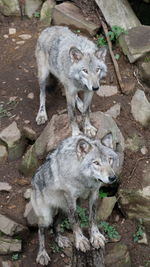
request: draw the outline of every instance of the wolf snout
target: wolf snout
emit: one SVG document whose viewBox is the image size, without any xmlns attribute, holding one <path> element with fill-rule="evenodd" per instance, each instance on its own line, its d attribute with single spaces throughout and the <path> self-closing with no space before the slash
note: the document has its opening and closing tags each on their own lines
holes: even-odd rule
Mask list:
<svg viewBox="0 0 150 267">
<path fill-rule="evenodd" d="M 92 87 L 93 92 L 94 91 L 97 91 L 99 89 L 98 85 L 97 87 Z"/>
<path fill-rule="evenodd" d="M 109 176 L 108 178 L 110 182 L 111 183 L 115 182 L 117 179 L 117 178 L 114 174 L 113 176 Z"/>
</svg>

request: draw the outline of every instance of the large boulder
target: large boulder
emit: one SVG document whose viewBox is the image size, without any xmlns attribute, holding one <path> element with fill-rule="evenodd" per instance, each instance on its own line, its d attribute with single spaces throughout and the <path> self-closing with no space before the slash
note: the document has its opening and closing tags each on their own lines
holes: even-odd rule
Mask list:
<svg viewBox="0 0 150 267">
<path fill-rule="evenodd" d="M 150 85 L 150 54 L 148 58 L 148 56 L 146 57 L 145 58 L 145 62 L 141 62 L 138 67 L 139 67 L 140 76 L 143 82 L 145 82 L 149 87 Z M 146 61 L 147 59 L 147 63 Z"/>
<path fill-rule="evenodd" d="M 0 255 L 6 255 L 14 253 L 21 252 L 22 248 L 22 241 L 17 239 L 10 238 L 2 236 L 0 236 Z"/>
<path fill-rule="evenodd" d="M 29 18 L 33 18 L 32 17 L 37 10 L 39 10 L 42 5 L 42 0 L 25 0 L 25 13 Z"/>
<path fill-rule="evenodd" d="M 111 27 L 115 25 L 119 26 L 126 30 L 140 25 L 141 24 L 140 22 L 134 13 L 130 5 L 127 0 L 96 0 L 96 2 L 103 14 L 106 21 Z"/>
<path fill-rule="evenodd" d="M 84 30 L 82 31 L 87 32 L 92 36 L 94 36 L 99 29 L 100 28 L 100 24 L 95 24 L 95 23 L 85 19 L 80 9 L 72 3 L 68 2 L 66 2 L 55 6 L 52 18 L 53 20 L 54 25 L 61 25 L 74 26 L 72 27 L 78 30 Z"/>
<path fill-rule="evenodd" d="M 15 16 L 13 15 L 17 16 L 15 15 L 19 16 L 20 14 L 19 1 L 17 0 L 0 0 L 0 13 L 1 13 L 6 16 L 12 16 L 10 15 Z"/>
<path fill-rule="evenodd" d="M 98 199 L 98 203 L 97 216 L 97 220 L 102 221 L 100 220 L 104 221 L 108 219 L 112 212 L 115 205 L 117 201 L 117 198 L 114 196 L 110 197 L 105 197 L 101 200 L 102 199 Z"/>
<path fill-rule="evenodd" d="M 3 163 L 7 160 L 8 156 L 7 150 L 5 146 L 0 144 L 0 163 Z"/>
<path fill-rule="evenodd" d="M 135 188 L 129 183 L 127 188 L 120 188 L 118 193 L 119 197 L 119 204 L 122 211 L 128 218 L 133 219 L 142 219 L 144 224 L 150 226 L 150 164 L 149 164 L 145 162 L 143 160 L 141 165 L 142 170 L 139 175 L 142 177 L 138 177 L 140 180 L 139 186 Z"/>
<path fill-rule="evenodd" d="M 142 25 L 143 26 L 140 26 L 130 29 L 127 34 L 122 34 L 119 38 L 119 42 L 122 49 L 125 55 L 127 55 L 128 59 L 129 59 L 130 63 L 133 63 L 144 56 L 146 54 L 150 52 L 150 26 L 146 26 Z"/>
<path fill-rule="evenodd" d="M 7 235 L 11 236 L 23 233 L 27 231 L 27 228 L 24 226 L 20 224 L 19 224 L 11 219 L 10 219 L 4 215 L 0 214 L 0 232 L 1 232 Z"/>
<path fill-rule="evenodd" d="M 34 145 L 32 145 L 23 156 L 21 162 L 19 166 L 19 171 L 26 176 L 30 175 L 34 174 L 33 173 L 37 168 L 39 164 L 37 156 L 35 152 L 35 148 Z"/>
<path fill-rule="evenodd" d="M 147 126 L 150 120 L 150 103 L 147 99 L 144 92 L 142 90 L 138 89 L 135 93 L 132 99 L 131 104 L 131 111 L 134 118 L 134 119 L 145 127 Z"/>
<path fill-rule="evenodd" d="M 40 16 L 40 21 L 42 21 L 42 22 L 45 26 L 47 26 L 45 25 L 50 26 L 52 18 L 52 13 L 56 3 L 55 4 L 55 0 L 46 0 L 43 4 L 41 9 Z"/>
<path fill-rule="evenodd" d="M 21 157 L 24 152 L 26 144 L 25 140 L 21 135 L 21 133 L 17 126 L 16 122 L 15 121 L 10 124 L 10 125 L 0 132 L 0 140 L 7 146 L 8 152 L 8 159 L 11 160 L 15 160 Z"/>
</svg>

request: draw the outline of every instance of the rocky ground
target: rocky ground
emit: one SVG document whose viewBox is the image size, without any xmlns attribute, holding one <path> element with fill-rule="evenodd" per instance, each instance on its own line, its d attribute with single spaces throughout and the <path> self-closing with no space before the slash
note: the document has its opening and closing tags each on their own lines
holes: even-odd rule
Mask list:
<svg viewBox="0 0 150 267">
<path fill-rule="evenodd" d="M 37 126 L 35 120 L 38 109 L 39 97 L 36 66 L 34 53 L 37 37 L 42 28 L 37 19 L 28 20 L 24 20 L 8 18 L 3 21 L 0 26 L 0 45 L 1 49 L 0 60 L 0 115 L 1 161 L 0 169 L 1 177 L 1 181 L 10 184 L 2 184 L 0 198 L 0 231 L 2 234 L 0 237 L 0 248 L 7 250 L 1 254 L 7 254 L 0 257 L 0 266 L 37 266 L 35 262 L 38 244 L 37 233 L 37 228 L 32 227 L 28 228 L 28 223 L 24 217 L 25 206 L 29 202 L 24 198 L 24 194 L 30 186 L 31 176 L 26 174 L 26 169 L 22 171 L 24 175 L 19 171 L 22 160 L 22 155 L 27 149 L 35 147 L 35 141 L 43 131 L 45 125 Z M 149 232 L 149 206 L 150 197 L 149 193 L 150 179 L 150 144 L 149 133 L 150 127 L 148 123 L 150 110 L 150 94 L 149 87 L 139 81 L 138 69 L 134 64 L 130 64 L 121 51 L 119 47 L 115 47 L 115 53 L 120 55 L 118 62 L 121 73 L 126 90 L 126 94 L 121 94 L 117 83 L 113 65 L 108 54 L 107 56 L 108 74 L 103 84 L 104 93 L 99 95 L 95 94 L 92 105 L 92 112 L 100 111 L 105 112 L 109 110 L 113 105 L 118 104 L 113 114 L 114 120 L 123 135 L 125 143 L 124 157 L 124 162 L 120 178 L 120 185 L 113 188 L 107 189 L 106 200 L 104 197 L 107 206 L 110 197 L 115 195 L 116 199 L 109 215 L 107 221 L 116 228 L 121 237 L 120 241 L 116 243 L 112 240 L 106 244 L 106 258 L 107 266 L 121 267 L 126 266 L 139 267 L 150 266 L 150 248 L 148 245 L 150 241 Z M 47 94 L 47 107 L 49 120 L 55 115 L 51 124 L 53 127 L 53 138 L 61 132 L 63 138 L 66 130 L 66 102 L 65 98 L 61 93 L 60 86 L 58 83 L 56 90 Z M 47 240 L 47 247 L 53 261 L 50 266 L 61 267 L 69 266 L 71 259 L 71 250 L 60 251 L 54 242 L 53 234 L 48 231 Z M 138 239 L 145 237 L 142 232 L 146 233 L 147 241 L 143 240 L 144 244 L 133 240 L 134 234 L 138 237 L 137 230 L 139 226 L 142 233 Z M 18 139 L 21 147 L 14 148 L 11 142 L 14 137 L 15 145 Z M 141 121 L 142 116 L 141 112 L 143 105 L 146 112 L 146 117 Z M 142 222 L 138 223 L 135 218 L 144 218 L 145 227 Z M 44 148 L 42 156 L 46 152 L 48 143 Z M 40 156 L 33 162 L 39 163 Z M 14 28 L 16 32 L 11 33 L 10 28 Z M 6 131 L 7 133 L 7 150 L 5 149 L 6 143 Z M 15 241 L 4 239 L 14 237 Z M 66 231 L 67 236 L 72 234 L 68 231 Z M 10 217 L 13 221 L 7 221 Z M 57 128 L 56 121 L 59 121 Z M 21 34 L 27 34 L 25 37 Z M 7 248 L 6 243 L 10 245 Z M 55 142 L 59 140 L 53 139 Z M 14 131 L 13 137 L 11 135 Z M 8 126 L 12 127 L 7 129 Z"/>
</svg>

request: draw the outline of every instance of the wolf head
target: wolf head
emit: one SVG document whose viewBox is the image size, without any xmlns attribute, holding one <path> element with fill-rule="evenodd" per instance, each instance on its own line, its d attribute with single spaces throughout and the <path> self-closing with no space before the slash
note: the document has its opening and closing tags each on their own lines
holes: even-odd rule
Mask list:
<svg viewBox="0 0 150 267">
<path fill-rule="evenodd" d="M 115 174 L 114 170 L 119 164 L 119 160 L 118 156 L 114 151 L 112 148 L 112 135 L 108 133 L 101 141 L 97 140 L 92 142 L 87 140 L 87 139 L 82 138 L 78 141 L 77 146 L 77 155 L 81 163 L 80 171 L 83 177 L 87 177 L 87 178 L 96 180 L 103 183 L 110 184 L 116 181 L 117 178 Z"/>
<path fill-rule="evenodd" d="M 102 48 L 98 50 L 94 53 L 89 53 L 83 54 L 79 49 L 75 47 L 71 47 L 69 53 L 71 60 L 72 64 L 70 70 L 70 77 L 79 82 L 83 88 L 84 87 L 90 91 L 97 91 L 99 88 L 101 79 L 106 76 L 107 68 L 105 62 L 106 53 L 106 49 Z"/>
</svg>

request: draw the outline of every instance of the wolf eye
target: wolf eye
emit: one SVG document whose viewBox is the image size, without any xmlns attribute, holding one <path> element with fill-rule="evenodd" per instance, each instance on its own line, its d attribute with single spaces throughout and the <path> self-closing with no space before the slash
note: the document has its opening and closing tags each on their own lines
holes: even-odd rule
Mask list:
<svg viewBox="0 0 150 267">
<path fill-rule="evenodd" d="M 96 70 L 97 74 L 100 70 L 100 69 L 99 66 Z"/>
<path fill-rule="evenodd" d="M 113 163 L 113 158 L 109 158 L 109 164 L 112 165 Z"/>
<path fill-rule="evenodd" d="M 101 164 L 97 161 L 94 161 L 93 163 L 98 166 Z"/>
<path fill-rule="evenodd" d="M 87 69 L 85 69 L 81 70 L 87 74 L 88 73 Z"/>
</svg>

